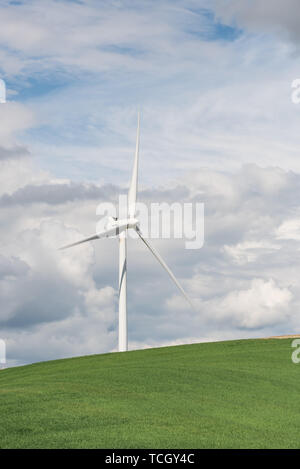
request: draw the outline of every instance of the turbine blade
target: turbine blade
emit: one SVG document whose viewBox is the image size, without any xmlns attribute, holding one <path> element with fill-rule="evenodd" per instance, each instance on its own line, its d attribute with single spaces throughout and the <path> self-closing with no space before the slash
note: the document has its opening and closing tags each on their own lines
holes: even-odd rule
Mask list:
<svg viewBox="0 0 300 469">
<path fill-rule="evenodd" d="M 137 226 L 136 230 L 139 236 L 144 243 L 152 253 L 154 256 L 162 266 L 167 272 L 177 287 L 181 292 L 185 298 L 189 303 L 194 310 L 195 308 L 192 302 L 181 285 L 180 284 L 170 269 L 164 261 L 158 252 L 150 245 L 149 241 L 144 238 L 141 232 Z"/>
<path fill-rule="evenodd" d="M 87 242 L 97 239 L 108 237 L 113 237 L 118 235 L 126 229 L 126 225 L 123 224 L 122 226 L 114 225 L 111 224 L 110 226 L 108 225 L 105 230 L 93 235 L 78 241 L 74 243 L 69 244 L 58 249 L 60 249 L 61 250 L 81 244 Z"/>
<path fill-rule="evenodd" d="M 139 150 L 139 146 L 140 124 L 140 112 L 138 112 L 137 134 L 136 139 L 136 145 L 135 156 L 132 175 L 130 186 L 128 194 L 128 214 L 129 218 L 134 218 L 136 209 L 137 188 L 138 186 L 138 170 Z"/>
<path fill-rule="evenodd" d="M 101 236 L 97 235 L 93 235 L 91 236 L 78 241 L 64 246 L 59 248 L 59 250 L 63 250 L 80 244 L 94 240 L 99 238 Z"/>
</svg>

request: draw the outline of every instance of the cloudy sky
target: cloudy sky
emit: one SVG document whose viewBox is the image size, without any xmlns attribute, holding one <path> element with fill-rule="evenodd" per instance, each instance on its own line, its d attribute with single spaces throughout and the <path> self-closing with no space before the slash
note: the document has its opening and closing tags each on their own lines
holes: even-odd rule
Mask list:
<svg viewBox="0 0 300 469">
<path fill-rule="evenodd" d="M 0 338 L 6 340 L 8 366 L 70 356 L 115 351 L 117 347 L 117 315 L 118 243 L 116 239 L 103 240 L 62 252 L 57 247 L 94 232 L 97 220 L 96 209 L 100 202 L 117 201 L 117 194 L 128 186 L 134 152 L 137 109 L 142 110 L 139 201 L 147 202 L 203 202 L 205 206 L 205 243 L 201 250 L 187 250 L 183 240 L 152 240 L 196 304 L 196 311 L 189 309 L 166 274 L 138 240 L 128 240 L 128 288 L 129 348 L 134 348 L 236 338 L 257 337 L 300 332 L 299 293 L 300 245 L 300 106 L 292 102 L 292 81 L 300 77 L 300 5 L 298 0 L 151 0 L 36 0 L 16 1 L 0 0 L 0 76 L 7 85 L 7 104 L 0 104 L 0 207 L 1 211 L 0 282 Z"/>
</svg>

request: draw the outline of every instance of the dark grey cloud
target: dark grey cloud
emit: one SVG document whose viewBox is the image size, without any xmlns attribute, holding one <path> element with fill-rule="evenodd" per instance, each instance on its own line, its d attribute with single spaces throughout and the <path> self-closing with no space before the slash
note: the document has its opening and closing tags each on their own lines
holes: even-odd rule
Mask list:
<svg viewBox="0 0 300 469">
<path fill-rule="evenodd" d="M 300 19 L 300 4 L 298 0 L 263 0 L 229 0 L 225 2 L 222 0 L 214 0 L 217 16 L 224 22 L 234 22 L 240 27 L 247 28 L 253 31 L 260 32 L 270 32 L 277 33 L 297 43 L 300 43 L 300 31 L 299 27 Z"/>
<path fill-rule="evenodd" d="M 182 240 L 152 240 L 152 244 L 156 247 L 197 304 L 197 313 L 189 311 L 188 306 L 181 303 L 173 284 L 157 262 L 139 240 L 128 240 L 128 308 L 130 312 L 129 331 L 130 346 L 159 345 L 178 341 L 257 336 L 291 332 L 300 326 L 296 312 L 300 305 L 297 282 L 300 259 L 300 175 L 277 168 L 262 168 L 255 165 L 246 165 L 234 174 L 206 169 L 192 173 L 182 184 L 169 188 L 147 189 L 139 193 L 139 201 L 169 202 L 196 201 L 205 203 L 205 242 L 202 249 L 186 251 Z M 39 186 L 35 193 L 30 185 L 12 194 L 10 204 L 25 200 L 28 210 L 19 211 L 18 230 L 10 235 L 12 257 L 3 248 L 0 260 L 0 289 L 2 293 L 1 326 L 4 335 L 16 341 L 19 335 L 26 336 L 25 344 L 14 346 L 15 357 L 27 347 L 27 357 L 44 358 L 111 350 L 116 343 L 117 305 L 111 286 L 117 293 L 118 257 L 116 240 L 103 240 L 68 251 L 56 251 L 56 247 L 91 233 L 85 224 L 92 225 L 95 219 L 86 220 L 81 208 L 76 210 L 78 198 L 107 200 L 119 193 L 119 188 L 71 183 Z M 42 200 L 60 208 L 54 218 L 41 222 L 45 213 L 45 207 L 36 203 Z M 56 353 L 49 345 L 54 333 L 57 338 Z M 14 216 L 12 204 L 11 209 L 4 211 L 4 217 Z M 109 287 L 109 295 L 103 290 Z"/>
<path fill-rule="evenodd" d="M 61 205 L 65 203 L 81 200 L 90 200 L 117 201 L 118 194 L 126 194 L 127 190 L 111 184 L 107 184 L 102 186 L 98 186 L 94 184 L 88 184 L 71 182 L 69 183 L 59 183 L 34 185 L 30 184 L 18 189 L 11 194 L 5 194 L 0 197 L 0 206 L 7 207 L 17 205 L 45 204 L 52 205 Z M 139 199 L 145 203 L 152 202 L 171 202 L 181 200 L 189 199 L 189 191 L 187 187 L 181 186 L 177 186 L 169 189 L 151 189 L 141 190 L 139 194 Z"/>
<path fill-rule="evenodd" d="M 72 315 L 76 307 L 84 313 L 84 305 L 82 292 L 66 281 L 62 276 L 56 275 L 57 276 L 44 275 L 40 272 L 30 272 L 32 273 L 20 281 L 16 281 L 15 287 L 22 300 L 15 308 L 12 315 L 6 320 L 1 323 L 2 328 L 11 329 L 27 329 L 45 323 L 50 323 L 54 321 L 60 321 Z"/>
<path fill-rule="evenodd" d="M 3 161 L 7 160 L 18 159 L 30 156 L 30 152 L 29 151 L 26 147 L 19 145 L 10 148 L 1 146 L 0 147 L 0 162 Z"/>
<path fill-rule="evenodd" d="M 97 186 L 92 184 L 72 183 L 54 184 L 27 185 L 10 194 L 4 194 L 0 199 L 0 206 L 5 207 L 16 205 L 47 204 L 52 205 L 60 205 L 69 202 L 73 202 L 77 200 L 90 200 L 101 199 L 110 200 L 116 196 L 119 192 L 119 189 L 115 186 L 111 185 Z"/>
<path fill-rule="evenodd" d="M 29 268 L 29 267 L 25 262 L 18 258 L 13 256 L 8 258 L 2 255 L 0 255 L 0 279 L 4 278 L 5 277 L 14 277 L 16 278 L 21 276 L 22 277 L 28 272 Z"/>
<path fill-rule="evenodd" d="M 158 188 L 146 189 L 139 192 L 139 198 L 145 202 L 158 202 L 162 201 L 167 202 L 175 202 L 182 201 L 190 197 L 190 191 L 186 186 L 182 185 L 178 185 L 173 188 L 168 189 L 162 188 Z"/>
<path fill-rule="evenodd" d="M 11 257 L 0 255 L 0 288 L 2 292 L 2 309 L 0 317 L 1 328 L 28 328 L 44 322 L 51 322 L 69 316 L 73 311 L 76 304 L 78 308 L 82 307 L 81 293 L 72 283 L 67 281 L 58 269 L 54 270 L 41 265 L 34 268 L 19 258 L 12 256 Z"/>
</svg>

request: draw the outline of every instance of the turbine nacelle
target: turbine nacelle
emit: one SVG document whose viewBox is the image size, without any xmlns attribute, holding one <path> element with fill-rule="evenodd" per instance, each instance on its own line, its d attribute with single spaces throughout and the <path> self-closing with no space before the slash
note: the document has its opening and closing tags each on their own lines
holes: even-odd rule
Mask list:
<svg viewBox="0 0 300 469">
<path fill-rule="evenodd" d="M 107 237 L 119 235 L 124 230 L 132 228 L 132 229 L 136 229 L 138 225 L 138 220 L 135 218 L 119 219 L 111 217 L 108 217 L 108 222 L 105 227 L 105 232 L 101 232 L 97 233 L 101 238 L 103 233 L 105 233 L 106 238 Z"/>
</svg>

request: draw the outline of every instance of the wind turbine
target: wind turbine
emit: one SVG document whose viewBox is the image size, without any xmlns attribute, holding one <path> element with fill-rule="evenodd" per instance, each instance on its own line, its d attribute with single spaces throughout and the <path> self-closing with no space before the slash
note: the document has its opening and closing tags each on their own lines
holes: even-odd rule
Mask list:
<svg viewBox="0 0 300 469">
<path fill-rule="evenodd" d="M 160 255 L 143 235 L 139 227 L 139 222 L 136 217 L 136 204 L 138 181 L 139 145 L 140 123 L 140 113 L 138 113 L 138 119 L 135 155 L 131 181 L 128 194 L 127 219 L 120 219 L 109 217 L 104 230 L 100 232 L 74 243 L 64 246 L 59 249 L 64 249 L 78 245 L 87 242 L 106 237 L 119 236 L 119 352 L 128 351 L 127 318 L 127 229 L 134 229 L 143 242 L 166 271 L 174 282 L 180 291 L 193 308 L 193 304 L 180 284 L 170 269 Z"/>
</svg>

